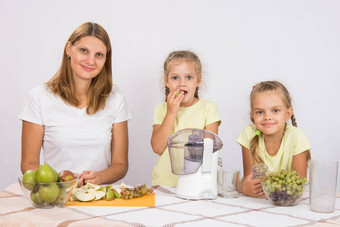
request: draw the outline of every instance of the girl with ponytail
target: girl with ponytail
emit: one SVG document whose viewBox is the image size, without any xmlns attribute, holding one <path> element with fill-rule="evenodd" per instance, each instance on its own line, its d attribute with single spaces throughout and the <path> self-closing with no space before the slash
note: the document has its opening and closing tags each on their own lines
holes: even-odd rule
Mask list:
<svg viewBox="0 0 340 227">
<path fill-rule="evenodd" d="M 242 149 L 244 176 L 241 186 L 243 194 L 254 197 L 259 197 L 264 195 L 259 179 L 253 179 L 251 168 L 254 166 L 263 163 L 267 165 L 269 172 L 276 172 L 282 169 L 297 171 L 301 177 L 306 177 L 307 171 L 307 162 L 310 158 L 310 145 L 304 133 L 297 125 L 292 106 L 290 94 L 284 85 L 277 81 L 266 81 L 258 83 L 254 86 L 250 95 L 250 104 L 251 108 L 250 117 L 253 124 L 244 128 L 236 142 L 241 145 Z M 291 124 L 287 123 L 290 118 Z"/>
</svg>

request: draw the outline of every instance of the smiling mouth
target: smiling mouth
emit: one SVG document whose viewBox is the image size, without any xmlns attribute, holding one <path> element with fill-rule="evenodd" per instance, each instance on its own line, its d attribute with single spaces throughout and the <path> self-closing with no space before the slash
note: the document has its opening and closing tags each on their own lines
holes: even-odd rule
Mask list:
<svg viewBox="0 0 340 227">
<path fill-rule="evenodd" d="M 263 124 L 263 126 L 268 127 L 273 126 L 275 124 L 273 123 L 265 123 L 267 124 Z"/>
<path fill-rule="evenodd" d="M 89 67 L 87 67 L 83 65 L 80 66 L 86 71 L 92 71 L 93 69 Z"/>
</svg>

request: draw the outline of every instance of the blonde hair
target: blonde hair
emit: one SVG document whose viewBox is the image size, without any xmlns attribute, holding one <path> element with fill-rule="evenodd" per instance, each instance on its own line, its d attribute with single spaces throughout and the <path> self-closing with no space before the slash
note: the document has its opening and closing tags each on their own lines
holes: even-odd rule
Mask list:
<svg viewBox="0 0 340 227">
<path fill-rule="evenodd" d="M 82 38 L 88 36 L 94 36 L 103 42 L 107 50 L 105 63 L 100 73 L 92 79 L 89 91 L 89 102 L 86 110 L 87 114 L 94 114 L 105 107 L 106 101 L 112 89 L 111 46 L 110 39 L 105 29 L 98 24 L 89 22 L 87 22 L 79 26 L 71 35 L 67 41 L 73 45 Z M 64 49 L 64 51 L 61 66 L 55 75 L 46 83 L 51 92 L 59 96 L 67 103 L 73 106 L 77 106 L 79 103 L 75 95 L 75 85 L 73 79 L 73 72 L 69 58 L 67 55 L 66 50 L 67 42 Z"/>
<path fill-rule="evenodd" d="M 261 82 L 257 84 L 254 86 L 250 95 L 250 106 L 252 110 L 253 108 L 253 100 L 256 94 L 265 92 L 270 91 L 275 91 L 279 92 L 282 99 L 287 108 L 293 107 L 292 106 L 291 101 L 291 97 L 287 89 L 284 85 L 277 81 L 264 81 L 266 82 Z M 257 152 L 258 148 L 259 140 L 259 135 L 256 134 L 252 139 L 250 142 L 249 149 L 253 158 L 254 164 L 264 163 L 263 162 L 263 161 L 259 156 Z M 294 114 L 292 114 L 291 119 L 292 125 L 296 127 L 297 127 L 297 123 Z M 311 159 L 309 150 L 307 153 L 307 161 Z M 254 124 L 254 120 L 251 115 L 251 120 Z"/>
<path fill-rule="evenodd" d="M 174 63 L 177 63 L 181 61 L 185 61 L 189 62 L 193 64 L 195 68 L 195 71 L 198 76 L 199 82 L 202 78 L 202 67 L 201 62 L 199 58 L 194 52 L 190 51 L 183 50 L 181 51 L 174 51 L 169 54 L 164 63 L 164 75 L 168 77 L 171 67 Z M 165 84 L 165 101 L 167 101 L 167 97 L 170 92 L 170 90 Z M 199 99 L 199 95 L 198 93 L 199 87 L 197 87 L 194 96 L 196 97 L 195 98 Z"/>
</svg>

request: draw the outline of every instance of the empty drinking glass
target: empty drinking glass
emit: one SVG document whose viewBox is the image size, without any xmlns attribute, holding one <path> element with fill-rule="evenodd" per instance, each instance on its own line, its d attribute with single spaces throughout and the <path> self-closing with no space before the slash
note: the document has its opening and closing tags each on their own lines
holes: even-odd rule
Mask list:
<svg viewBox="0 0 340 227">
<path fill-rule="evenodd" d="M 310 210 L 318 212 L 334 212 L 335 208 L 336 194 L 337 183 L 338 165 L 338 161 L 329 161 L 313 160 L 309 160 L 309 198 Z"/>
</svg>

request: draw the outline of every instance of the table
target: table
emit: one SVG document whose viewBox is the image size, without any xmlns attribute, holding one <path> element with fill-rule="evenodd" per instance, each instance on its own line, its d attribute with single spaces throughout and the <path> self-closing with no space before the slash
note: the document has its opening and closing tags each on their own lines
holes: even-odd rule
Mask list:
<svg viewBox="0 0 340 227">
<path fill-rule="evenodd" d="M 69 207 L 49 209 L 41 209 L 35 208 L 23 197 L 19 184 L 17 183 L 11 185 L 0 193 L 0 226 L 46 226 L 73 227 L 80 226 L 84 227 L 89 226 L 179 226 L 292 226 L 340 226 L 340 193 L 337 193 L 336 210 L 332 213 L 319 213 L 310 211 L 308 197 L 308 192 L 306 192 L 301 201 L 295 206 L 291 207 L 285 207 L 273 206 L 265 198 L 252 198 L 241 195 L 237 198 L 219 198 L 215 200 L 201 200 L 195 201 L 189 200 L 185 200 L 175 197 L 175 187 L 155 186 L 154 190 L 156 201 L 156 207 Z"/>
</svg>

